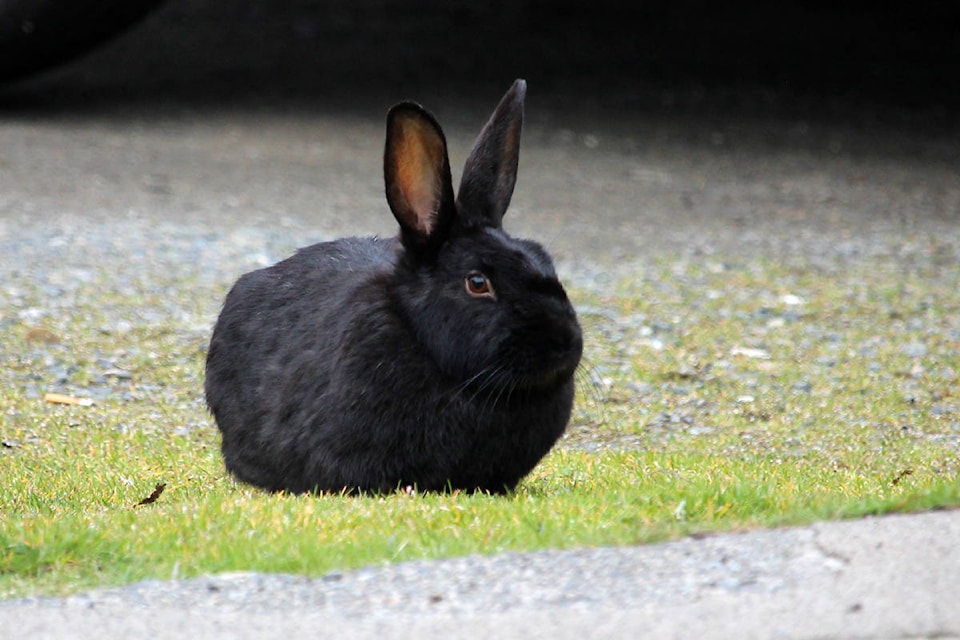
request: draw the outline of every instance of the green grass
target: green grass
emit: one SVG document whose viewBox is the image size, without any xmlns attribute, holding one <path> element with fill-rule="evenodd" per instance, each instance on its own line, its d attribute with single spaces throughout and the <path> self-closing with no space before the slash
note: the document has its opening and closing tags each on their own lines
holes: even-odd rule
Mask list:
<svg viewBox="0 0 960 640">
<path fill-rule="evenodd" d="M 577 407 L 569 435 L 508 498 L 461 494 L 364 497 L 268 495 L 230 481 L 221 466 L 218 438 L 201 400 L 202 366 L 209 325 L 224 289 L 180 276 L 165 282 L 126 281 L 121 289 L 106 274 L 58 304 L 32 293 L 5 302 L 0 384 L 0 596 L 66 592 L 151 578 L 185 577 L 219 571 L 254 570 L 319 575 L 334 569 L 459 554 L 650 542 L 689 534 L 960 505 L 960 284 L 950 270 L 916 267 L 902 273 L 877 259 L 834 271 L 753 261 L 728 264 L 657 262 L 604 293 L 574 291 L 589 338 Z M 76 407 L 44 403 L 48 390 L 96 399 L 94 407 Z M 61 340 L 54 344 L 27 339 L 39 324 Z M 155 503 L 137 506 L 160 482 L 167 486 Z M 49 309 L 39 320 L 16 309 Z M 131 377 L 102 374 L 112 369 L 127 370 Z"/>
</svg>

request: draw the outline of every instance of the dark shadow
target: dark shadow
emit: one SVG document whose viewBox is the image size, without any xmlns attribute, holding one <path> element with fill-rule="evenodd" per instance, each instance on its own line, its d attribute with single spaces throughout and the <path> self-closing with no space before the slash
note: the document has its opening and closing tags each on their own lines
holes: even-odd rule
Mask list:
<svg viewBox="0 0 960 640">
<path fill-rule="evenodd" d="M 6 116 L 35 117 L 96 113 L 120 116 L 133 111 L 177 114 L 211 109 L 350 110 L 413 96 L 427 103 L 475 104 L 475 98 L 497 96 L 518 76 L 530 80 L 532 100 L 562 109 L 591 110 L 608 116 L 622 113 L 802 115 L 821 119 L 870 117 L 912 119 L 924 125 L 954 120 L 959 100 L 957 77 L 960 42 L 948 3 L 927 1 L 880 8 L 880 3 L 839 4 L 796 0 L 780 3 L 713 3 L 704 1 L 582 2 L 538 0 L 485 2 L 406 0 L 251 0 L 229 3 L 206 0 L 172 0 L 140 25 L 83 60 L 0 90 L 0 107 Z"/>
</svg>

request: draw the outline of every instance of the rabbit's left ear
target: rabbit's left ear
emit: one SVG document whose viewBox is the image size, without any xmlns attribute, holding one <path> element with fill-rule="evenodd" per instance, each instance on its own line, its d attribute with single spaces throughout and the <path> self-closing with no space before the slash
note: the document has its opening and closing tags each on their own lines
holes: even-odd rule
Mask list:
<svg viewBox="0 0 960 640">
<path fill-rule="evenodd" d="M 390 207 L 401 227 L 401 239 L 405 247 L 414 251 L 436 248 L 446 237 L 455 212 L 451 175 L 445 139 L 439 124 L 425 109 L 414 103 L 402 103 L 393 107 L 388 114 L 384 169 L 386 196 Z"/>
<path fill-rule="evenodd" d="M 479 136 L 465 163 L 457 198 L 460 225 L 468 228 L 487 227 L 499 228 L 504 214 L 511 200 L 516 181 L 526 86 L 525 80 L 517 79 L 505 94 Z"/>
</svg>

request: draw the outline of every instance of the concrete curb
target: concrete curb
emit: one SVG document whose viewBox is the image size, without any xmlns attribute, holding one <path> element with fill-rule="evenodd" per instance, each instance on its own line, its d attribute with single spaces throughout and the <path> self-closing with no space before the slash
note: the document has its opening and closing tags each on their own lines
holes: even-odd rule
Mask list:
<svg viewBox="0 0 960 640">
<path fill-rule="evenodd" d="M 0 627 L 18 638 L 61 640 L 68 638 L 235 639 L 314 636 L 352 638 L 703 638 L 960 638 L 960 545 L 960 510 L 813 524 L 807 527 L 734 533 L 639 547 L 571 550 L 414 562 L 311 579 L 255 574 L 230 574 L 187 581 L 151 582 L 70 597 L 15 600 L 0 603 Z"/>
</svg>

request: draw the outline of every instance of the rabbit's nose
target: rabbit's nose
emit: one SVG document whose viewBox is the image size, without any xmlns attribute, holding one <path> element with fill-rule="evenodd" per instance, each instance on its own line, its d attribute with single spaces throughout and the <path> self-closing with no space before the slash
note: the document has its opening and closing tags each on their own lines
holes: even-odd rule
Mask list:
<svg viewBox="0 0 960 640">
<path fill-rule="evenodd" d="M 582 332 L 578 324 L 574 321 L 567 324 L 559 329 L 553 334 L 550 346 L 555 357 L 559 359 L 574 359 L 578 361 L 581 355 L 583 347 L 583 341 Z"/>
<path fill-rule="evenodd" d="M 578 325 L 574 324 L 573 327 L 569 333 L 567 344 L 567 351 L 572 355 L 574 355 L 578 362 L 582 354 L 583 346 L 583 339 L 582 332 Z"/>
<path fill-rule="evenodd" d="M 579 326 L 575 324 L 574 329 L 572 333 L 571 346 L 571 351 L 575 351 L 579 354 L 582 353 L 583 347 L 583 337 L 582 332 Z"/>
</svg>

